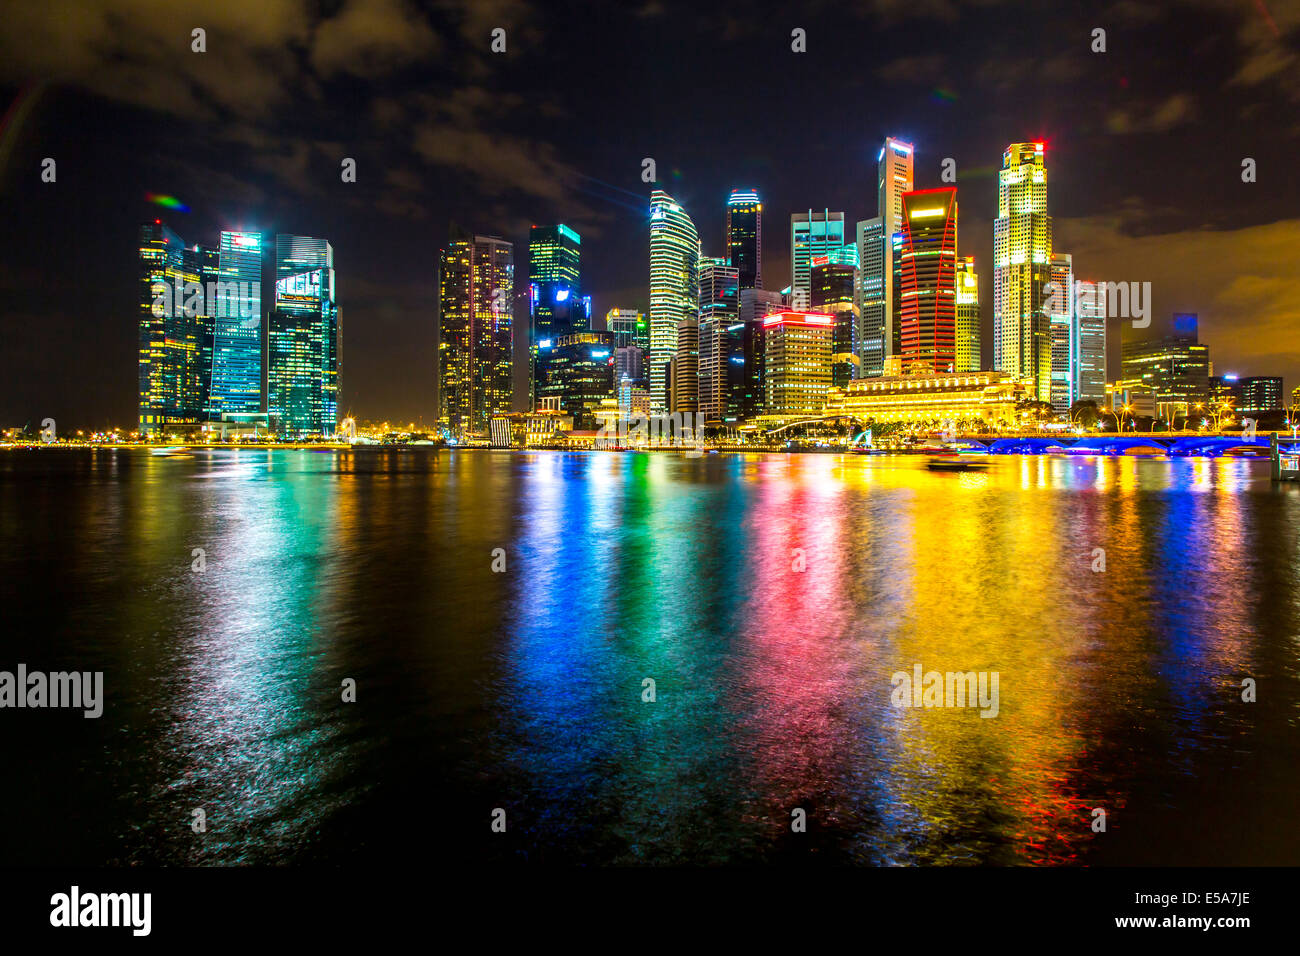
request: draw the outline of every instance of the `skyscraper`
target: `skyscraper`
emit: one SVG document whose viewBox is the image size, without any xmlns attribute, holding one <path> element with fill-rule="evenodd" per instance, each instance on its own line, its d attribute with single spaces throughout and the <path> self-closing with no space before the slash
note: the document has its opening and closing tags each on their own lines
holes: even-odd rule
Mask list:
<svg viewBox="0 0 1300 956">
<path fill-rule="evenodd" d="M 260 233 L 222 231 L 219 245 L 219 272 L 213 328 L 212 364 L 209 403 L 210 420 L 219 420 L 223 414 L 247 415 L 262 412 L 262 319 L 260 290 L 262 269 L 262 247 Z"/>
<path fill-rule="evenodd" d="M 833 384 L 842 387 L 856 376 L 859 359 L 856 337 L 860 330 L 857 301 L 859 278 L 857 245 L 845 245 L 830 255 L 816 257 L 812 260 L 811 283 L 811 306 L 814 311 L 834 316 L 832 367 Z"/>
<path fill-rule="evenodd" d="M 513 273 L 513 244 L 493 236 L 471 235 L 453 226 L 447 246 L 440 251 L 438 284 L 439 294 L 439 345 L 438 349 L 439 425 L 456 437 L 487 434 L 491 417 L 511 412 L 513 347 L 512 336 Z"/>
<path fill-rule="evenodd" d="M 644 314 L 634 309 L 613 308 L 606 313 L 606 329 L 615 335 L 614 344 L 616 348 L 638 346 L 643 348 L 648 347 L 648 331 Z"/>
<path fill-rule="evenodd" d="M 787 311 L 771 314 L 764 320 L 766 415 L 789 419 L 820 414 L 831 386 L 831 363 L 834 317 L 823 313 Z"/>
<path fill-rule="evenodd" d="M 198 424 L 202 419 L 206 374 L 203 364 L 204 327 L 206 322 L 201 261 L 206 261 L 201 250 L 185 250 L 182 239 L 159 221 L 141 226 L 139 248 L 140 312 L 138 330 L 138 383 L 139 387 L 138 430 L 149 438 Z"/>
<path fill-rule="evenodd" d="M 665 191 L 657 189 L 652 192 L 650 206 L 650 363 L 651 400 L 657 411 L 669 410 L 671 398 L 667 393 L 668 366 L 677 348 L 679 326 L 687 319 L 695 320 L 698 306 L 698 265 L 700 245 L 696 227 L 684 209 Z"/>
<path fill-rule="evenodd" d="M 536 383 L 543 374 L 538 367 L 539 343 L 591 328 L 588 301 L 581 296 L 580 248 L 582 239 L 575 231 L 563 224 L 547 226 L 532 225 L 529 238 L 530 386 L 530 411 L 537 406 Z"/>
<path fill-rule="evenodd" d="M 341 349 L 339 316 L 335 293 L 332 245 L 325 239 L 288 235 L 276 235 L 276 277 L 273 307 L 268 319 L 267 378 L 267 409 L 277 430 L 284 435 L 333 435 L 337 424 L 339 371 Z"/>
<path fill-rule="evenodd" d="M 1075 351 L 1077 356 L 1075 393 L 1077 401 L 1093 400 L 1101 407 L 1106 397 L 1105 388 L 1107 380 L 1106 331 L 1106 307 L 1103 288 L 1092 282 L 1083 282 L 1077 285 L 1074 304 L 1075 314 L 1076 346 Z"/>
<path fill-rule="evenodd" d="M 1008 145 L 999 174 L 998 217 L 994 224 L 994 367 L 1016 377 L 1033 379 L 1036 401 L 1051 401 L 1051 327 L 1046 305 L 1053 242 L 1051 218 L 1047 214 L 1047 188 L 1043 143 L 1022 143 Z"/>
<path fill-rule="evenodd" d="M 736 189 L 732 190 L 727 206 L 726 219 L 726 257 L 729 264 L 738 270 L 740 289 L 762 288 L 762 256 L 761 229 L 762 205 L 756 190 Z"/>
<path fill-rule="evenodd" d="M 982 362 L 981 321 L 978 288 L 978 277 L 975 270 L 973 257 L 959 257 L 957 261 L 956 294 L 957 303 L 956 326 L 956 372 L 980 371 Z"/>
<path fill-rule="evenodd" d="M 729 346 L 736 338 L 728 339 L 728 330 L 739 323 L 739 268 L 725 259 L 702 257 L 700 261 L 699 324 L 699 369 L 698 410 L 708 422 L 721 420 L 727 401 L 730 357 Z"/>
<path fill-rule="evenodd" d="M 1153 391 L 1157 415 L 1168 420 L 1177 415 L 1187 415 L 1199 403 L 1205 403 L 1209 394 L 1209 361 L 1208 347 L 1198 342 L 1198 316 L 1194 313 L 1174 313 L 1171 322 L 1148 332 L 1146 337 L 1122 342 L 1122 374 L 1124 382 L 1147 387 Z"/>
<path fill-rule="evenodd" d="M 857 237 L 862 274 L 859 300 L 862 328 L 859 338 L 862 360 L 860 375 L 870 377 L 882 375 L 885 358 L 896 354 L 900 345 L 899 328 L 900 314 L 893 277 L 898 270 L 892 254 L 899 244 L 893 240 L 903 229 L 902 195 L 913 190 L 913 145 L 888 136 L 878 155 L 876 181 L 876 217 L 858 222 Z"/>
<path fill-rule="evenodd" d="M 956 370 L 956 267 L 958 208 L 955 187 L 906 192 L 902 197 L 903 216 L 900 273 L 900 353 L 904 372 L 942 373 Z"/>
<path fill-rule="evenodd" d="M 1077 313 L 1072 258 L 1070 254 L 1054 253 L 1050 260 L 1051 293 L 1048 300 L 1051 335 L 1051 403 L 1054 413 L 1066 413 L 1076 400 L 1077 360 L 1076 354 L 1077 334 Z"/>
<path fill-rule="evenodd" d="M 811 263 L 813 258 L 827 255 L 833 250 L 839 250 L 844 244 L 844 213 L 825 210 L 819 212 L 810 210 L 806 213 L 791 214 L 791 270 L 790 302 L 797 308 L 808 308 L 811 294 Z"/>
</svg>

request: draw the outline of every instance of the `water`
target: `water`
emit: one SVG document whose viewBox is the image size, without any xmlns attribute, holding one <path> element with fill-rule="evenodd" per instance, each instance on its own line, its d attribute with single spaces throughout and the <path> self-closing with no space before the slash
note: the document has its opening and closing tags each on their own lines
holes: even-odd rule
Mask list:
<svg viewBox="0 0 1300 956">
<path fill-rule="evenodd" d="M 163 458 L 142 450 L 0 452 L 0 576 L 5 588 L 0 670 L 103 670 L 106 702 L 102 719 L 54 710 L 0 710 L 6 767 L 0 864 L 178 864 L 447 862 L 997 864 L 1300 864 L 1294 805 L 1300 777 L 1300 487 L 1271 485 L 1266 462 L 1002 457 L 984 474 L 930 474 L 915 457 L 631 455 L 359 449 L 351 452 L 226 450 Z M 927 670 L 999 672 L 999 714 L 892 706 L 890 675 L 919 663 Z M 1244 677 L 1257 680 L 1258 702 L 1240 700 Z M 1094 807 L 1107 810 L 1107 832 L 1091 831 Z M 491 832 L 493 808 L 505 809 L 506 833 Z M 794 809 L 807 812 L 807 833 L 791 832 Z M 357 681 L 356 703 L 341 701 L 344 679 Z M 194 808 L 205 810 L 207 832 L 191 831 Z M 642 701 L 644 679 L 655 680 L 655 702 Z M 505 572 L 492 571 L 495 549 L 504 548 Z"/>
</svg>

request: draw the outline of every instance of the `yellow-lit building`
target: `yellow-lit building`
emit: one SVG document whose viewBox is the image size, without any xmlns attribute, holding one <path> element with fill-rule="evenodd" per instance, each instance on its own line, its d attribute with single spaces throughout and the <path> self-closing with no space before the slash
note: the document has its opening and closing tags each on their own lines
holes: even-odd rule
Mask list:
<svg viewBox="0 0 1300 956">
<path fill-rule="evenodd" d="M 825 415 L 842 413 L 878 423 L 910 423 L 980 421 L 991 427 L 1007 427 L 1015 424 L 1017 402 L 1034 399 L 1032 379 L 1019 379 L 998 371 L 877 377 L 855 380 L 844 388 L 832 388 L 828 394 Z"/>
<path fill-rule="evenodd" d="M 832 365 L 834 316 L 824 313 L 786 311 L 770 314 L 764 320 L 766 418 L 787 419 L 819 415 L 832 384 Z"/>
</svg>

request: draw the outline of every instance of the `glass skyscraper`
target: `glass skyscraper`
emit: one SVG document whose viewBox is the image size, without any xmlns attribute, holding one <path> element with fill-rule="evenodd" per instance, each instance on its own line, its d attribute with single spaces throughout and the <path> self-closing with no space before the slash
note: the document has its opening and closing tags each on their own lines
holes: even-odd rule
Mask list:
<svg viewBox="0 0 1300 956">
<path fill-rule="evenodd" d="M 734 335 L 729 338 L 729 330 L 739 323 L 739 297 L 740 269 L 726 259 L 704 257 L 700 263 L 699 319 L 698 339 L 699 359 L 698 411 L 710 422 L 722 420 L 728 401 L 728 388 L 734 378 L 729 378 L 730 348 L 741 340 Z"/>
<path fill-rule="evenodd" d="M 1106 396 L 1107 368 L 1106 343 L 1106 304 L 1103 289 L 1090 281 L 1077 285 L 1074 306 L 1076 319 L 1075 323 L 1077 364 L 1076 401 L 1092 400 L 1102 407 Z"/>
<path fill-rule="evenodd" d="M 262 268 L 261 236 L 257 233 L 223 231 L 220 235 L 218 276 L 215 294 L 209 416 L 218 421 L 223 413 L 241 414 L 262 412 L 262 320 L 260 291 Z"/>
<path fill-rule="evenodd" d="M 207 375 L 204 356 L 206 314 L 203 265 L 207 260 L 202 249 L 185 249 L 182 239 L 158 220 L 141 226 L 138 247 L 140 310 L 138 329 L 138 430 L 147 437 L 161 436 L 178 429 L 189 430 L 203 420 Z"/>
<path fill-rule="evenodd" d="M 726 218 L 726 246 L 728 263 L 739 271 L 739 289 L 762 288 L 762 249 L 761 234 L 762 205 L 756 190 L 732 189 L 727 205 Z"/>
<path fill-rule="evenodd" d="M 982 362 L 981 319 L 977 276 L 973 257 L 959 257 L 957 263 L 956 296 L 957 304 L 956 327 L 956 372 L 980 371 Z"/>
<path fill-rule="evenodd" d="M 1067 413 L 1076 399 L 1077 365 L 1077 313 L 1072 258 L 1070 254 L 1054 253 L 1050 261 L 1050 277 L 1054 294 L 1048 298 L 1054 305 L 1049 311 L 1051 334 L 1051 403 L 1054 413 Z"/>
<path fill-rule="evenodd" d="M 279 433 L 294 436 L 312 435 L 333 436 L 337 424 L 340 351 L 340 326 L 335 294 L 332 244 L 323 239 L 279 234 L 276 238 L 276 276 L 273 307 L 268 320 L 268 411 Z"/>
<path fill-rule="evenodd" d="M 899 306 L 894 278 L 898 273 L 893 251 L 901 244 L 895 240 L 902 232 L 902 195 L 913 190 L 914 147 L 910 144 L 889 136 L 878 153 L 876 180 L 877 217 L 858 222 L 857 237 L 862 274 L 859 297 L 862 329 L 858 338 L 862 360 L 859 373 L 866 378 L 883 375 L 885 358 L 896 355 L 899 347 Z"/>
<path fill-rule="evenodd" d="M 530 381 L 530 411 L 537 406 L 537 383 L 545 377 L 545 370 L 538 367 L 541 356 L 538 344 L 590 329 L 589 300 L 581 296 L 581 276 L 580 265 L 581 239 L 578 233 L 564 224 L 546 226 L 531 226 L 529 240 Z"/>
<path fill-rule="evenodd" d="M 657 189 L 650 196 L 650 377 L 652 406 L 658 411 L 668 411 L 672 400 L 667 390 L 669 365 L 677 349 L 679 328 L 684 321 L 697 321 L 698 297 L 698 267 L 700 244 L 697 230 L 691 218 L 677 201 L 665 191 Z"/>
<path fill-rule="evenodd" d="M 795 308 L 808 309 L 811 301 L 811 263 L 814 258 L 828 255 L 844 246 L 844 213 L 827 210 L 819 212 L 811 211 L 791 214 L 791 274 L 790 301 Z"/>
</svg>

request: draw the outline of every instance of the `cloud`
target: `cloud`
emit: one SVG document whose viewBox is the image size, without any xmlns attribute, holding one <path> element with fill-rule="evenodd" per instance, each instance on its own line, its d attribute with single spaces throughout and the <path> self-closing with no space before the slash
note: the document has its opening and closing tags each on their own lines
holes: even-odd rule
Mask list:
<svg viewBox="0 0 1300 956">
<path fill-rule="evenodd" d="M 316 30 L 312 45 L 311 63 L 323 77 L 344 71 L 364 78 L 381 75 L 436 53 L 442 44 L 422 17 L 402 0 L 351 0 L 337 16 L 322 22 Z"/>
<path fill-rule="evenodd" d="M 1110 132 L 1118 134 L 1151 133 L 1162 133 L 1194 121 L 1197 115 L 1196 101 L 1186 93 L 1178 93 L 1154 105 L 1139 106 L 1113 111 L 1107 116 L 1107 126 Z"/>
</svg>

